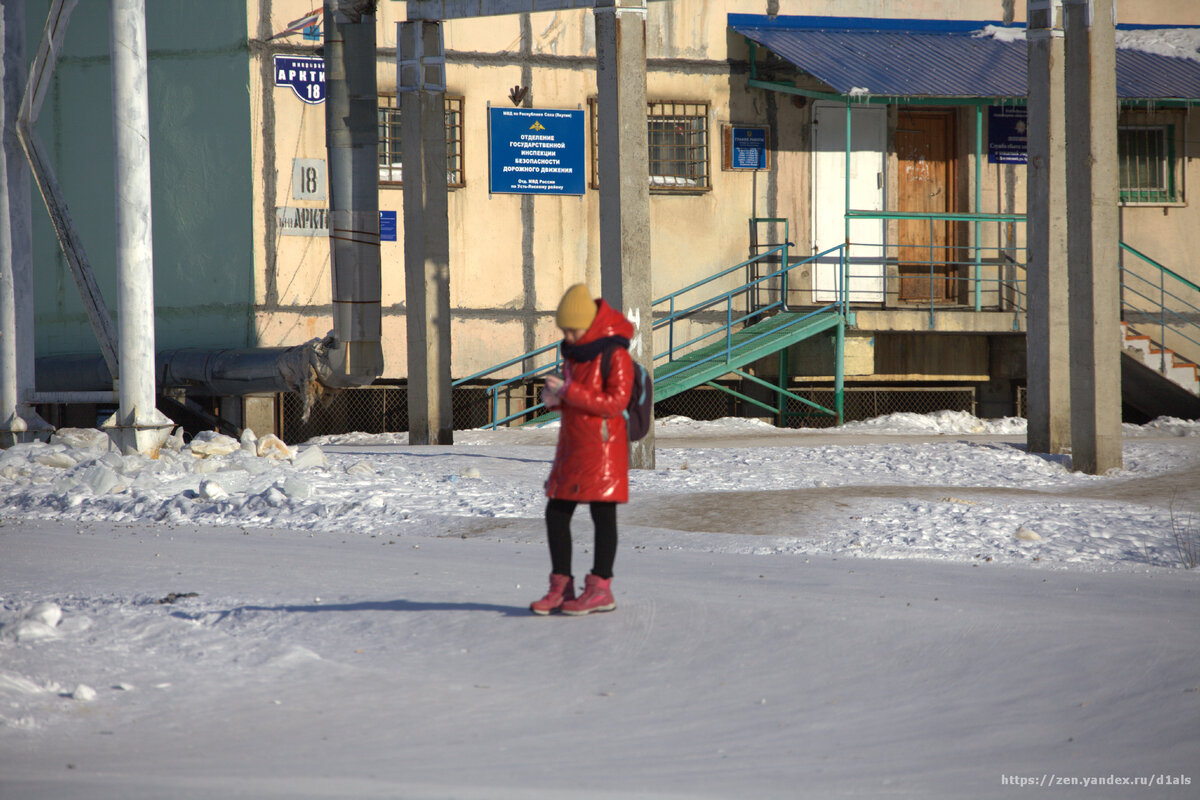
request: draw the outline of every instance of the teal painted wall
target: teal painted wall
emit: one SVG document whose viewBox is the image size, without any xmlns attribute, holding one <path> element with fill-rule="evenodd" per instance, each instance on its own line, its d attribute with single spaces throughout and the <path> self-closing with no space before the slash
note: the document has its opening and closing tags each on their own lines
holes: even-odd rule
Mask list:
<svg viewBox="0 0 1200 800">
<path fill-rule="evenodd" d="M 253 283 L 250 106 L 248 92 L 249 58 L 245 0 L 149 0 L 147 4 L 157 350 L 190 347 L 241 347 L 253 345 Z M 115 263 L 113 150 L 108 0 L 82 0 L 73 12 L 51 92 L 45 102 L 36 131 L 49 155 L 110 313 L 116 318 L 118 300 Z M 100 351 L 79 295 L 35 185 L 33 196 L 36 348 L 38 356 Z M 27 2 L 28 56 L 33 57 L 45 18 L 46 0 Z"/>
</svg>

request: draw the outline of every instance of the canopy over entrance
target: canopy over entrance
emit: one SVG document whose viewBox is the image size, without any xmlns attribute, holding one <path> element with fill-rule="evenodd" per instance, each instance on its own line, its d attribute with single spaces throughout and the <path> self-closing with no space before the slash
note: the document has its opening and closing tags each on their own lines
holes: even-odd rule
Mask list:
<svg viewBox="0 0 1200 800">
<path fill-rule="evenodd" d="M 728 27 L 827 85 L 830 94 L 855 97 L 1024 100 L 1027 92 L 1027 57 L 1024 25 L 994 22 L 729 14 Z M 1200 26 L 1175 26 L 1119 25 L 1117 31 L 1116 75 L 1118 96 L 1121 100 L 1200 101 Z"/>
</svg>

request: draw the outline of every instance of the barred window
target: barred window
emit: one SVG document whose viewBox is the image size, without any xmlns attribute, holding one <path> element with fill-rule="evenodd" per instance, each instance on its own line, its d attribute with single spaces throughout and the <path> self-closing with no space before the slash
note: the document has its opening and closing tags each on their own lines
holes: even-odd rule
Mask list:
<svg viewBox="0 0 1200 800">
<path fill-rule="evenodd" d="M 647 126 L 650 187 L 652 191 L 708 191 L 711 187 L 709 171 L 709 103 L 651 102 L 648 106 Z M 589 100 L 591 143 L 591 188 L 599 188 L 598 152 L 598 104 L 594 97 Z"/>
<path fill-rule="evenodd" d="M 708 103 L 697 103 L 658 102 L 649 104 L 648 124 L 649 170 L 652 187 L 674 189 L 705 190 L 709 188 L 709 157 Z"/>
<path fill-rule="evenodd" d="M 379 178 L 381 184 L 392 185 L 402 185 L 401 119 L 399 105 L 394 95 L 381 96 L 378 110 L 379 128 L 378 140 Z M 465 186 L 463 158 L 463 97 L 445 96 L 445 117 L 447 156 L 447 184 L 451 189 Z"/>
<path fill-rule="evenodd" d="M 1118 158 L 1121 201 L 1127 203 L 1173 203 L 1181 200 L 1176 181 L 1175 134 L 1173 125 L 1121 125 L 1118 129 Z"/>
</svg>

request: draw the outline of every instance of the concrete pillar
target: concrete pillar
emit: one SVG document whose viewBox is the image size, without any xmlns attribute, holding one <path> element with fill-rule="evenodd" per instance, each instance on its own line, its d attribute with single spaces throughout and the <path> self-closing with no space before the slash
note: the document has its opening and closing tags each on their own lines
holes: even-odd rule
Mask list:
<svg viewBox="0 0 1200 800">
<path fill-rule="evenodd" d="M 407 330 L 409 435 L 411 444 L 452 444 L 453 436 L 449 278 L 449 238 L 445 110 L 445 71 L 442 23 L 436 19 L 398 22 L 398 91 L 400 98 L 403 175 L 404 233 Z"/>
<path fill-rule="evenodd" d="M 0 0 L 0 38 L 3 42 L 2 81 L 0 85 L 0 114 L 3 118 L 3 154 L 0 160 L 0 323 L 0 447 L 45 436 L 53 428 L 37 415 L 28 402 L 34 391 L 34 310 L 32 274 L 31 177 L 29 164 L 16 134 L 16 122 L 27 77 L 25 50 L 25 0 Z"/>
<path fill-rule="evenodd" d="M 353 7 L 359 4 L 326 0 L 324 7 L 326 86 L 325 118 L 330 190 L 330 239 L 335 347 L 328 355 L 330 374 L 322 377 L 336 387 L 369 384 L 382 373 L 384 367 L 381 340 L 381 259 L 379 239 L 378 159 L 378 106 L 375 16 Z"/>
<path fill-rule="evenodd" d="M 1064 43 L 1060 8 L 1057 0 L 1028 0 L 1028 101 L 1027 234 L 1028 257 L 1026 303 L 1027 323 L 1027 450 L 1040 453 L 1064 453 L 1070 445 L 1070 370 L 1068 297 L 1067 238 L 1066 127 L 1064 99 Z"/>
<path fill-rule="evenodd" d="M 1115 0 L 1064 0 L 1066 121 L 1067 137 L 1069 308 L 1071 331 L 1071 432 L 1073 469 L 1095 475 L 1122 466 L 1120 358 L 1120 288 L 1118 246 L 1117 102 L 1115 84 Z"/>
<path fill-rule="evenodd" d="M 171 431 L 172 422 L 156 410 L 155 332 L 151 206 L 150 139 L 145 0 L 113 0 L 111 8 L 111 35 L 115 187 L 115 210 L 119 301 L 118 310 L 118 334 L 119 348 L 118 412 L 103 425 L 122 452 L 136 452 L 154 456 Z"/>
<path fill-rule="evenodd" d="M 598 0 L 594 11 L 597 57 L 601 295 L 613 306 L 621 310 L 636 326 L 630 354 L 653 374 L 652 287 L 650 247 L 648 147 L 646 85 L 646 0 Z M 655 468 L 653 426 L 645 438 L 631 445 L 630 467 L 646 469 Z"/>
</svg>

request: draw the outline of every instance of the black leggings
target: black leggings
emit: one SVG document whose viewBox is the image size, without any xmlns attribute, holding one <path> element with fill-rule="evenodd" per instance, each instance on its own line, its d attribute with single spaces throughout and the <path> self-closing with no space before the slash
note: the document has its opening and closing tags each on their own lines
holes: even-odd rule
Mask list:
<svg viewBox="0 0 1200 800">
<path fill-rule="evenodd" d="M 572 543 L 570 528 L 571 519 L 577 505 L 576 501 L 551 499 L 546 508 L 546 523 L 553 573 L 571 575 Z M 590 512 L 595 527 L 594 550 L 594 564 L 592 573 L 603 579 L 611 579 L 617 546 L 617 525 L 616 502 L 590 502 Z"/>
</svg>

